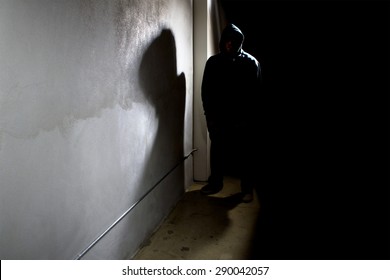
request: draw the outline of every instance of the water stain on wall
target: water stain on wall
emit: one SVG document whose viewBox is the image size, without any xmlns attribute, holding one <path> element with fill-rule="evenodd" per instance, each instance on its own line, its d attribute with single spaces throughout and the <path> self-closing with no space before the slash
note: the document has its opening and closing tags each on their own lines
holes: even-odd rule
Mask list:
<svg viewBox="0 0 390 280">
<path fill-rule="evenodd" d="M 16 138 L 34 138 L 42 131 L 50 131 L 57 128 L 65 135 L 77 121 L 93 118 L 99 118 L 104 110 L 112 108 L 118 105 L 125 110 L 131 110 L 133 102 L 144 103 L 146 99 L 139 84 L 138 69 L 143 52 L 150 42 L 162 29 L 162 19 L 170 1 L 153 1 L 123 0 L 121 1 L 74 1 L 59 3 L 36 3 L 32 7 L 16 2 L 11 5 L 12 9 L 1 12 L 2 38 L 0 45 L 1 76 L 6 76 L 10 79 L 0 79 L 0 135 L 9 135 Z"/>
</svg>

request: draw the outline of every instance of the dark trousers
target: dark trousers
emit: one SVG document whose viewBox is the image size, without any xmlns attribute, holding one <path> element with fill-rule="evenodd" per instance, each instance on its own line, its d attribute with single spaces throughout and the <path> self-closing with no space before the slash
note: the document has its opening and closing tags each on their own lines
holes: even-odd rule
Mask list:
<svg viewBox="0 0 390 280">
<path fill-rule="evenodd" d="M 218 186 L 223 185 L 223 178 L 226 173 L 227 163 L 234 168 L 233 172 L 239 176 L 241 181 L 241 189 L 243 193 L 248 193 L 252 192 L 255 183 L 254 178 L 254 168 L 253 159 L 250 158 L 254 153 L 253 149 L 255 148 L 253 143 L 254 139 L 248 127 L 241 125 L 208 124 L 209 136 L 211 141 L 210 152 L 210 164 L 211 174 L 209 178 L 209 183 Z"/>
</svg>

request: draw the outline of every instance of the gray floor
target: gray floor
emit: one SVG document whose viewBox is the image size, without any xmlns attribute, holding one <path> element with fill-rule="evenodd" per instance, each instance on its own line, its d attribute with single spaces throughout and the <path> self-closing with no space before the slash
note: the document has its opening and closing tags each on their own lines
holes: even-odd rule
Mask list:
<svg viewBox="0 0 390 280">
<path fill-rule="evenodd" d="M 255 193 L 255 199 L 249 203 L 241 203 L 240 194 L 239 179 L 232 177 L 225 177 L 223 190 L 217 194 L 208 196 L 202 195 L 199 190 L 204 184 L 196 183 L 190 187 L 167 218 L 133 258 L 137 260 L 149 260 L 153 259 L 164 260 L 180 259 L 189 260 L 207 260 L 250 259 L 252 246 L 257 218 L 259 211 L 259 203 Z"/>
</svg>

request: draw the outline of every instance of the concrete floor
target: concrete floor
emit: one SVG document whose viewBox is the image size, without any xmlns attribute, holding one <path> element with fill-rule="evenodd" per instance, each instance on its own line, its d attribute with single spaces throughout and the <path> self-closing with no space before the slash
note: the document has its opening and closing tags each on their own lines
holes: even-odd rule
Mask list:
<svg viewBox="0 0 390 280">
<path fill-rule="evenodd" d="M 259 211 L 259 203 L 256 194 L 253 201 L 249 203 L 242 203 L 240 199 L 240 181 L 233 177 L 225 177 L 223 190 L 217 194 L 206 196 L 200 193 L 200 189 L 204 184 L 196 183 L 190 187 L 166 219 L 151 237 L 145 243 L 132 259 L 139 260 L 172 260 L 176 259 L 185 260 L 206 260 L 251 259 L 252 253 L 252 243 L 254 239 L 255 229 Z"/>
</svg>

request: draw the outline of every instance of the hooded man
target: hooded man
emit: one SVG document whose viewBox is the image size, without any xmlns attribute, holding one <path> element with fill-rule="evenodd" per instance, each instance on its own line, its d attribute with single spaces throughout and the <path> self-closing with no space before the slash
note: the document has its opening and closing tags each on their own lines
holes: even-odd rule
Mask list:
<svg viewBox="0 0 390 280">
<path fill-rule="evenodd" d="M 237 139 L 230 148 L 238 149 L 239 159 L 242 199 L 245 203 L 253 200 L 254 171 L 249 156 L 254 143 L 253 135 L 256 111 L 256 101 L 258 97 L 261 78 L 261 67 L 255 57 L 246 52 L 242 48 L 244 36 L 240 29 L 233 24 L 228 24 L 222 32 L 219 44 L 220 52 L 207 60 L 203 76 L 201 94 L 204 112 L 211 142 L 210 153 L 210 161 L 211 173 L 207 184 L 200 191 L 206 195 L 218 193 L 223 187 L 224 166 L 227 141 L 232 138 Z"/>
</svg>

